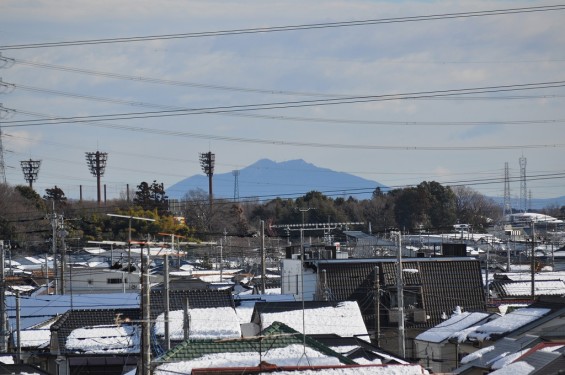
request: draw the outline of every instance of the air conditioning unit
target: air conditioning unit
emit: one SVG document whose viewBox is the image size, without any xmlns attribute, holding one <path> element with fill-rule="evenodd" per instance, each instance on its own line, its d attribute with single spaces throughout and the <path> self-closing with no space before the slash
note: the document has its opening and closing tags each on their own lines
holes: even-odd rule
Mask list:
<svg viewBox="0 0 565 375">
<path fill-rule="evenodd" d="M 413 319 L 415 323 L 423 323 L 427 322 L 427 315 L 425 310 L 423 309 L 414 309 L 413 312 Z"/>
</svg>

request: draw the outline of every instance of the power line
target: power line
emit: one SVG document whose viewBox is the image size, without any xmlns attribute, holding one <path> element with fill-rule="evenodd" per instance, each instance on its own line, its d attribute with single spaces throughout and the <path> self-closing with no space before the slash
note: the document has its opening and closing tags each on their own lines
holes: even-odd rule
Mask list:
<svg viewBox="0 0 565 375">
<path fill-rule="evenodd" d="M 8 50 L 57 47 L 104 44 L 125 43 L 157 40 L 180 39 L 221 36 L 251 34 L 260 34 L 265 33 L 335 28 L 386 24 L 450 19 L 526 13 L 554 11 L 565 10 L 565 5 L 554 5 L 550 6 L 543 6 L 501 9 L 485 11 L 464 12 L 417 16 L 347 21 L 269 27 L 238 29 L 202 32 L 156 35 L 133 37 L 111 38 L 102 39 L 80 40 L 61 42 L 33 43 L 29 44 L 9 45 L 0 46 L 0 50 Z"/>
<path fill-rule="evenodd" d="M 432 97 L 443 97 L 486 93 L 531 90 L 564 87 L 565 81 L 546 82 L 482 87 L 470 88 L 427 91 L 399 94 L 393 94 L 358 96 L 339 98 L 293 101 L 240 105 L 196 108 L 192 109 L 170 110 L 123 113 L 104 115 L 64 117 L 45 120 L 20 120 L 4 122 L 4 127 L 31 126 L 70 123 L 104 121 L 125 120 L 145 118 L 178 116 L 204 114 L 214 114 L 251 111 L 280 109 L 360 103 Z"/>
<path fill-rule="evenodd" d="M 282 116 L 251 114 L 229 114 L 233 115 L 274 120 L 297 121 L 303 122 L 328 123 L 370 125 L 413 126 L 481 126 L 504 125 L 521 125 L 544 124 L 558 125 L 565 122 L 565 119 L 514 120 L 496 121 L 386 121 L 321 118 L 290 116 Z M 11 84 L 4 82 L 0 82 L 0 86 L 4 85 L 19 89 L 35 92 L 45 93 L 101 102 L 126 105 L 140 107 L 159 108 L 167 110 L 187 110 L 184 107 L 164 105 L 110 98 L 79 94 L 18 84 Z M 466 100 L 469 99 L 492 100 L 500 100 L 496 97 L 470 98 L 450 98 L 436 98 L 441 100 L 456 99 Z M 533 96 L 529 97 L 519 97 L 523 99 L 533 99 L 546 98 L 546 96 Z M 39 115 L 38 116 L 45 117 L 45 115 Z M 23 111 L 17 111 L 23 113 Z"/>
</svg>

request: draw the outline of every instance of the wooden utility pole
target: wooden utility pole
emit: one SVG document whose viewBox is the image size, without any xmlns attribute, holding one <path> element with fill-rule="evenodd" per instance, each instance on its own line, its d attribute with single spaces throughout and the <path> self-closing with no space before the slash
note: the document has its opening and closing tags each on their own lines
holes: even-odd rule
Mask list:
<svg viewBox="0 0 565 375">
<path fill-rule="evenodd" d="M 377 347 L 380 347 L 380 288 L 379 271 L 379 267 L 375 265 L 374 272 L 375 297 L 375 339 Z"/>
<path fill-rule="evenodd" d="M 5 303 L 5 252 L 4 248 L 3 241 L 0 240 L 0 263 L 1 267 L 0 276 L 0 331 L 0 352 L 7 352 L 7 344 L 6 335 L 7 331 Z"/>
<path fill-rule="evenodd" d="M 262 294 L 265 294 L 266 284 L 266 267 L 265 246 L 265 238 L 264 234 L 265 226 L 264 220 L 260 220 L 261 240 L 261 270 L 262 274 L 261 291 Z"/>
<path fill-rule="evenodd" d="M 166 351 L 170 350 L 170 317 L 169 319 L 170 313 L 170 299 L 169 292 L 170 294 L 169 281 L 169 258 L 167 254 L 165 254 L 164 259 L 164 288 L 165 286 L 164 295 L 164 300 L 165 305 L 164 320 L 165 346 Z"/>
<path fill-rule="evenodd" d="M 151 363 L 150 330 L 151 327 L 150 322 L 150 294 L 149 271 L 149 246 L 147 249 L 147 255 L 145 259 L 143 259 L 143 244 L 141 251 L 142 263 L 141 273 L 142 283 L 142 325 L 142 368 L 141 375 L 150 375 L 151 371 L 150 365 Z"/>
</svg>

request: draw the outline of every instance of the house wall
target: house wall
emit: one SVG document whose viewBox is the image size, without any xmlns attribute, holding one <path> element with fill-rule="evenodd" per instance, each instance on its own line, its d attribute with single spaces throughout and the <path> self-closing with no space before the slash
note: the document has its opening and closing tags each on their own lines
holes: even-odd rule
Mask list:
<svg viewBox="0 0 565 375">
<path fill-rule="evenodd" d="M 298 259 L 283 259 L 281 263 L 282 268 L 281 271 L 281 290 L 282 294 L 290 294 L 294 295 L 296 301 L 300 301 L 304 299 L 306 301 L 313 301 L 315 296 L 317 281 L 317 277 L 313 270 L 306 268 L 303 273 L 302 261 Z"/>
<path fill-rule="evenodd" d="M 436 343 L 428 342 L 426 341 L 414 340 L 414 358 L 418 360 L 420 365 L 436 373 L 444 373 L 449 372 L 457 367 L 458 363 L 458 349 L 457 345 L 448 342 Z"/>
</svg>

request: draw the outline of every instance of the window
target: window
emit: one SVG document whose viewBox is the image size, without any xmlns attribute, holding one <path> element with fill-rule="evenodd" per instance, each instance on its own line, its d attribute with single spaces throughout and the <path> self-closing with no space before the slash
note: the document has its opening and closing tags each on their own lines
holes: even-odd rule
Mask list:
<svg viewBox="0 0 565 375">
<path fill-rule="evenodd" d="M 111 278 L 107 279 L 107 284 L 121 284 L 123 283 L 122 278 Z"/>
</svg>

